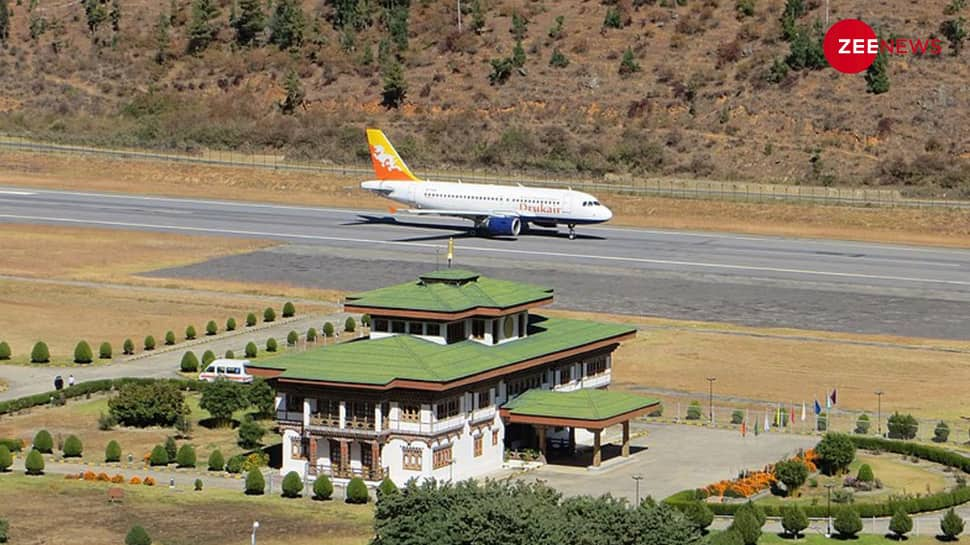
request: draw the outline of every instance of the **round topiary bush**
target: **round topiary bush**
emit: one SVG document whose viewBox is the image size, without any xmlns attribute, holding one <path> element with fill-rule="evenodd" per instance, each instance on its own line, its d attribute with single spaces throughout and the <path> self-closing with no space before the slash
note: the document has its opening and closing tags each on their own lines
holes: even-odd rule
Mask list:
<svg viewBox="0 0 970 545">
<path fill-rule="evenodd" d="M 698 401 L 691 401 L 687 409 L 686 420 L 700 420 L 701 418 L 702 412 L 700 404 Z"/>
<path fill-rule="evenodd" d="M 732 412 L 731 423 L 737 425 L 741 424 L 744 420 L 744 412 L 738 409 L 737 409 Z"/>
<path fill-rule="evenodd" d="M 151 545 L 152 541 L 145 529 L 138 525 L 131 528 L 127 534 L 125 540 L 125 545 Z"/>
<path fill-rule="evenodd" d="M 282 496 L 288 498 L 296 498 L 301 495 L 303 488 L 303 481 L 299 474 L 294 471 L 290 471 L 285 476 L 282 482 Z"/>
<path fill-rule="evenodd" d="M 371 318 L 369 314 L 363 314 L 361 318 L 361 324 L 366 327 L 370 327 L 371 322 Z"/>
<path fill-rule="evenodd" d="M 322 330 L 325 337 L 333 337 L 335 330 L 333 324 L 327 321 L 323 326 Z"/>
<path fill-rule="evenodd" d="M 163 445 L 156 445 L 151 452 L 149 462 L 151 466 L 163 466 L 168 465 L 169 461 L 168 453 Z"/>
<path fill-rule="evenodd" d="M 862 464 L 859 469 L 857 475 L 857 480 L 869 483 L 874 482 L 875 478 L 873 472 L 869 464 Z"/>
<path fill-rule="evenodd" d="M 285 318 L 293 317 L 296 312 L 294 304 L 291 302 L 286 302 L 283 307 L 282 312 L 282 316 Z"/>
<path fill-rule="evenodd" d="M 5 472 L 12 466 L 13 460 L 12 454 L 6 445 L 0 443 L 0 473 Z"/>
<path fill-rule="evenodd" d="M 236 329 L 237 325 L 236 320 L 232 317 L 231 317 L 227 319 L 226 323 L 226 327 L 225 327 L 227 331 L 233 331 Z"/>
<path fill-rule="evenodd" d="M 216 449 L 209 454 L 207 466 L 210 471 L 223 471 L 225 466 L 225 462 L 222 454 L 220 450 Z"/>
<path fill-rule="evenodd" d="M 216 335 L 218 331 L 217 325 L 215 321 L 210 320 L 206 325 L 206 335 L 211 336 Z"/>
<path fill-rule="evenodd" d="M 149 351 L 156 349 L 156 342 L 153 336 L 150 335 L 145 337 L 144 342 L 144 350 Z"/>
<path fill-rule="evenodd" d="M 197 334 L 196 333 L 196 329 L 191 325 L 190 325 L 186 327 L 185 336 L 186 340 L 192 340 L 196 339 Z"/>
<path fill-rule="evenodd" d="M 176 340 L 174 332 L 170 330 L 166 332 L 165 337 L 165 345 L 169 345 L 170 346 L 175 344 Z"/>
<path fill-rule="evenodd" d="M 270 337 L 266 342 L 266 350 L 269 352 L 276 352 L 278 348 L 277 342 L 274 338 Z"/>
<path fill-rule="evenodd" d="M 236 474 L 241 473 L 243 465 L 245 461 L 244 457 L 241 455 L 235 455 L 228 460 L 226 464 L 226 471 L 230 473 Z"/>
<path fill-rule="evenodd" d="M 354 332 L 356 329 L 356 322 L 353 317 L 347 317 L 344 326 L 344 330 L 348 332 Z"/>
<path fill-rule="evenodd" d="M 377 496 L 378 500 L 391 495 L 395 494 L 399 492 L 399 490 L 395 483 L 388 477 L 385 476 L 382 480 L 377 489 Z M 713 512 L 712 515 L 713 518 Z"/>
<path fill-rule="evenodd" d="M 32 449 L 26 457 L 25 464 L 26 475 L 43 475 L 45 464 L 44 459 L 40 451 Z"/>
<path fill-rule="evenodd" d="M 33 440 L 33 448 L 42 453 L 50 454 L 53 450 L 53 439 L 50 433 L 46 429 L 38 431 Z"/>
<path fill-rule="evenodd" d="M 256 315 L 253 313 L 248 313 L 246 319 L 246 326 L 248 327 L 252 327 L 256 325 L 257 321 Z"/>
<path fill-rule="evenodd" d="M 109 342 L 105 341 L 106 342 L 102 342 L 99 348 L 99 359 L 112 359 L 112 347 Z"/>
<path fill-rule="evenodd" d="M 315 480 L 313 486 L 313 500 L 327 500 L 331 499 L 333 492 L 333 485 L 330 479 L 325 475 L 320 475 Z"/>
<path fill-rule="evenodd" d="M 197 478 L 194 482 L 194 490 L 197 491 L 202 491 L 203 489 L 203 481 L 199 478 Z"/>
<path fill-rule="evenodd" d="M 274 322 L 276 318 L 276 313 L 271 307 L 267 307 L 264 311 L 263 316 L 263 322 Z"/>
<path fill-rule="evenodd" d="M 861 414 L 857 420 L 856 425 L 854 432 L 857 434 L 868 434 L 870 427 L 871 422 L 869 416 L 866 414 Z"/>
<path fill-rule="evenodd" d="M 192 373 L 197 372 L 199 368 L 199 363 L 195 355 L 192 351 L 187 351 L 183 356 L 181 360 L 180 366 L 180 370 L 183 372 Z"/>
<path fill-rule="evenodd" d="M 255 469 L 250 470 L 245 479 L 245 493 L 248 495 L 263 495 L 265 491 L 265 480 L 260 470 L 253 468 Z"/>
<path fill-rule="evenodd" d="M 83 449 L 82 443 L 78 437 L 74 435 L 69 435 L 65 440 L 63 446 L 63 456 L 66 458 L 81 457 Z"/>
<path fill-rule="evenodd" d="M 684 515 L 698 531 L 703 532 L 713 523 L 714 517 L 713 511 L 704 503 L 699 501 L 689 503 L 684 510 Z"/>
<path fill-rule="evenodd" d="M 196 454 L 195 449 L 191 445 L 185 444 L 179 448 L 176 458 L 177 466 L 184 468 L 194 468 L 196 465 Z"/>
<path fill-rule="evenodd" d="M 11 350 L 7 342 L 0 342 L 0 360 L 9 360 L 11 357 Z"/>
<path fill-rule="evenodd" d="M 74 353 L 74 363 L 81 364 L 90 364 L 93 360 L 93 355 L 91 347 L 87 342 L 82 340 L 76 346 Z"/>
<path fill-rule="evenodd" d="M 206 350 L 203 354 L 201 362 L 202 363 L 202 367 L 206 367 L 216 359 L 214 352 L 211 350 Z"/>
<path fill-rule="evenodd" d="M 949 436 L 950 430 L 949 426 L 946 422 L 940 421 L 936 426 L 934 430 L 934 436 L 932 440 L 939 443 L 943 443 L 947 442 Z"/>
<path fill-rule="evenodd" d="M 50 363 L 50 355 L 48 346 L 42 341 L 35 344 L 31 352 L 31 363 Z"/>
<path fill-rule="evenodd" d="M 135 347 L 133 342 L 130 338 L 126 338 L 123 344 L 123 355 L 130 355 L 134 354 Z"/>
<path fill-rule="evenodd" d="M 840 509 L 833 523 L 834 528 L 842 538 L 849 539 L 853 539 L 858 533 L 862 531 L 863 526 L 861 518 L 858 512 L 853 507 L 845 507 Z"/>
<path fill-rule="evenodd" d="M 105 462 L 119 462 L 121 458 L 122 452 L 120 444 L 115 440 L 111 440 L 107 445 L 105 451 Z"/>
<path fill-rule="evenodd" d="M 816 447 L 816 453 L 819 458 L 819 467 L 825 474 L 832 475 L 845 471 L 855 456 L 856 448 L 850 437 L 844 434 L 831 432 L 826 434 Z"/>
<path fill-rule="evenodd" d="M 317 338 L 318 334 L 316 329 L 312 327 L 307 330 L 306 337 L 306 341 L 309 342 L 315 342 Z"/>
<path fill-rule="evenodd" d="M 346 494 L 346 503 L 357 504 L 366 504 L 369 500 L 369 493 L 365 482 L 359 477 L 353 477 L 347 485 Z"/>
<path fill-rule="evenodd" d="M 246 344 L 245 350 L 245 358 L 256 358 L 258 353 L 258 349 L 256 344 L 251 341 Z"/>
<path fill-rule="evenodd" d="M 234 359 L 234 351 L 232 350 L 227 350 L 224 355 L 224 358 L 227 359 Z"/>
<path fill-rule="evenodd" d="M 291 330 L 287 336 L 287 343 L 290 347 L 296 345 L 299 340 L 299 334 L 295 330 Z"/>
</svg>

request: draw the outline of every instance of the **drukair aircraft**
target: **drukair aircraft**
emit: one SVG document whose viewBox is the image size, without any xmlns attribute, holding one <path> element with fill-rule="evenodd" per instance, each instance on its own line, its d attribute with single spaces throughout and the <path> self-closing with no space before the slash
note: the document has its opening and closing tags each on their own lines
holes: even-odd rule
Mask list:
<svg viewBox="0 0 970 545">
<path fill-rule="evenodd" d="M 534 188 L 485 184 L 441 182 L 418 179 L 410 170 L 381 131 L 376 129 L 367 129 L 367 136 L 376 180 L 362 182 L 361 187 L 409 207 L 406 213 L 417 215 L 436 215 L 463 218 L 474 222 L 477 231 L 490 236 L 516 236 L 530 224 L 551 229 L 563 224 L 569 228 L 569 239 L 575 238 L 575 225 L 606 223 L 612 218 L 612 212 L 591 195 L 569 189 Z"/>
</svg>

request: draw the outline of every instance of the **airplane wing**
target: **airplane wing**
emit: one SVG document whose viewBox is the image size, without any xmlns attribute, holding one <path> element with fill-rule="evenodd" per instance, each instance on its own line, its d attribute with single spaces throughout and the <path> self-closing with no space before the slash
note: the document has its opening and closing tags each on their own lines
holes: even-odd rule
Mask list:
<svg viewBox="0 0 970 545">
<path fill-rule="evenodd" d="M 434 215 L 456 217 L 476 221 L 480 221 L 493 216 L 519 216 L 518 212 L 510 211 L 492 211 L 470 210 L 447 210 L 425 209 L 408 209 L 401 211 L 393 211 L 396 212 L 401 212 L 413 215 Z"/>
</svg>

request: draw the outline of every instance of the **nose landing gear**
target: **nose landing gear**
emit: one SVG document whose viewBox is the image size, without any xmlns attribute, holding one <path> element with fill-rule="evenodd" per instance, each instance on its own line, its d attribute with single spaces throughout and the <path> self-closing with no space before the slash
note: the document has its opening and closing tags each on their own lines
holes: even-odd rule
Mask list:
<svg viewBox="0 0 970 545">
<path fill-rule="evenodd" d="M 568 236 L 569 240 L 574 240 L 576 236 L 575 231 L 575 224 L 569 224 L 568 226 L 569 232 Z"/>
</svg>

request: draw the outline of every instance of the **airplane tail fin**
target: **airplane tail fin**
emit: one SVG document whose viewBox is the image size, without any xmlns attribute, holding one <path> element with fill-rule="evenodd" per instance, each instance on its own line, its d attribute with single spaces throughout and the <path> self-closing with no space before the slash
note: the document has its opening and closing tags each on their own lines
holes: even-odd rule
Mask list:
<svg viewBox="0 0 970 545">
<path fill-rule="evenodd" d="M 420 181 L 409 169 L 380 129 L 367 129 L 366 131 L 373 167 L 378 180 Z"/>
</svg>

